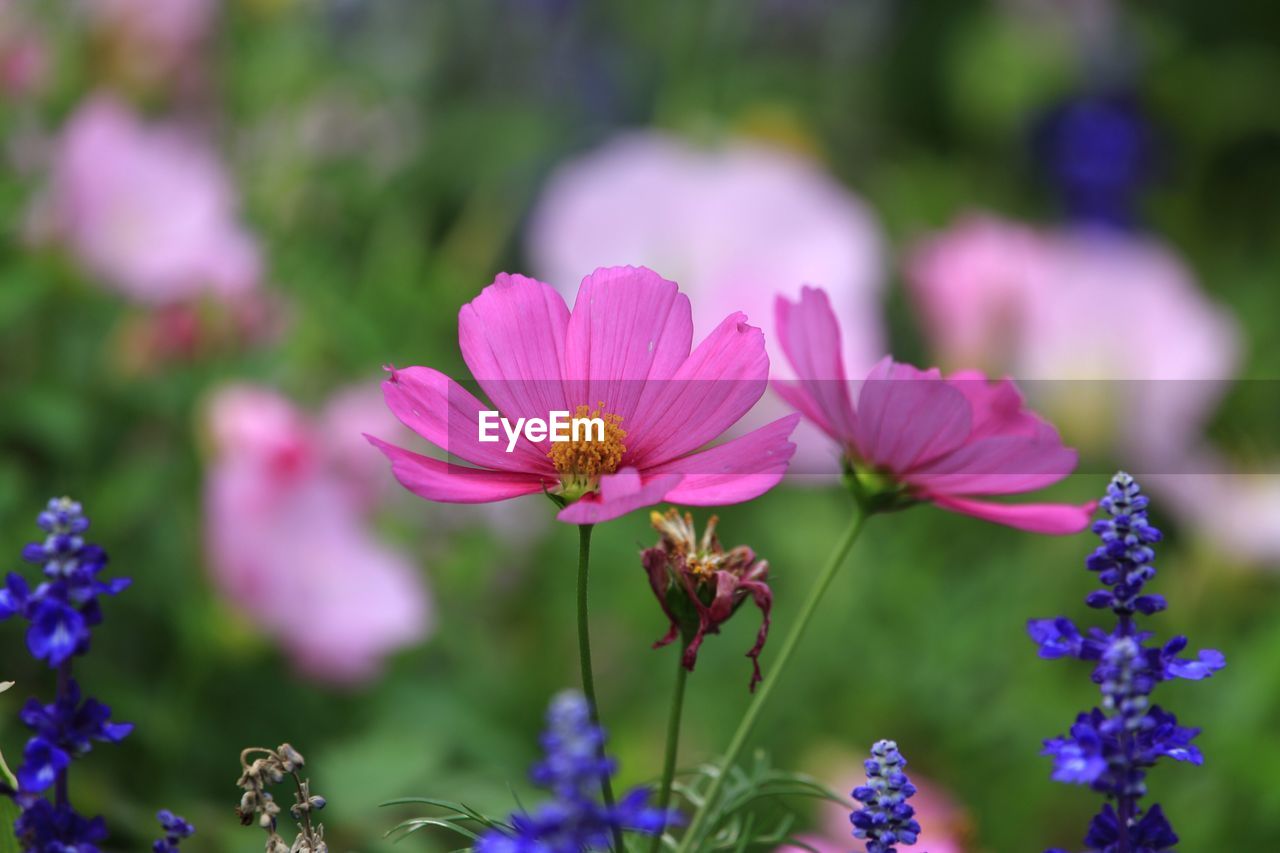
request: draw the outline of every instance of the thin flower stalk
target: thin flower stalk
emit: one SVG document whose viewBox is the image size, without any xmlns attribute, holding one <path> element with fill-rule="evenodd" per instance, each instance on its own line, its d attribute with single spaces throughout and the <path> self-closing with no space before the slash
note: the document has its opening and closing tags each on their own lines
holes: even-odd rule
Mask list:
<svg viewBox="0 0 1280 853">
<path fill-rule="evenodd" d="M 812 617 L 836 573 L 845 561 L 862 531 L 868 512 L 860 505 L 855 511 L 847 528 L 820 572 L 790 630 L 784 638 L 773 668 L 775 675 L 762 682 L 760 689 L 756 691 L 718 764 L 718 769 L 701 806 L 695 814 L 677 849 L 677 853 L 689 853 L 698 841 L 708 815 L 721 793 L 730 769 L 738 759 L 755 725 L 761 711 L 766 704 L 795 652 Z"/>
<path fill-rule="evenodd" d="M 600 717 L 594 682 L 594 676 L 591 651 L 588 597 L 590 558 L 590 544 L 593 525 L 579 525 L 579 555 L 577 581 L 577 625 L 579 648 L 579 658 L 583 693 L 585 697 L 590 716 L 595 725 L 600 726 Z M 601 774 L 599 781 L 603 800 L 607 808 L 614 807 L 615 801 L 610 774 Z M 620 828 L 612 827 L 614 849 L 620 853 L 624 850 Z M 599 746 L 600 758 L 603 759 L 603 742 Z"/>
</svg>

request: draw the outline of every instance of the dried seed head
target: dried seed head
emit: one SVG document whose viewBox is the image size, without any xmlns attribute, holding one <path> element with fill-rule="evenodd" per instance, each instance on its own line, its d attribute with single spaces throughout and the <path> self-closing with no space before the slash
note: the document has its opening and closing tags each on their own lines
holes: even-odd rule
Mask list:
<svg viewBox="0 0 1280 853">
<path fill-rule="evenodd" d="M 277 751 L 279 755 L 285 772 L 292 772 L 305 766 L 305 758 L 289 744 L 285 743 L 280 746 Z"/>
</svg>

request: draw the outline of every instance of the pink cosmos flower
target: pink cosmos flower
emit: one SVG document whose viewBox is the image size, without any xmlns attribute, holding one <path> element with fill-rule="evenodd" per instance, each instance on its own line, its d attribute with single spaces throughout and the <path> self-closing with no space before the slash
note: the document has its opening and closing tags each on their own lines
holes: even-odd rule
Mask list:
<svg viewBox="0 0 1280 853">
<path fill-rule="evenodd" d="M 1010 380 L 989 382 L 975 370 L 944 377 L 936 368 L 925 371 L 885 358 L 868 374 L 858 390 L 855 406 L 840 355 L 840 329 L 824 291 L 805 287 L 797 303 L 779 296 L 776 313 L 779 341 L 800 379 L 774 383 L 779 394 L 838 444 L 855 473 L 869 481 L 885 479 L 904 499 L 931 502 L 942 508 L 1029 531 L 1059 534 L 1078 532 L 1088 525 L 1093 505 L 1026 504 L 1012 505 L 982 500 L 981 496 L 1015 494 L 1042 488 L 1065 478 L 1076 467 L 1076 451 L 1063 446 L 1056 429 L 1024 406 L 1022 396 Z"/>
<path fill-rule="evenodd" d="M 387 456 L 401 485 L 433 502 L 481 503 L 549 491 L 568 504 L 557 517 L 572 524 L 594 524 L 661 501 L 697 506 L 743 502 L 764 493 L 782 478 L 795 447 L 787 439 L 799 418 L 791 415 L 733 440 L 705 449 L 752 408 L 766 388 L 769 363 L 760 329 L 747 325 L 745 314 L 731 313 L 694 349 L 691 305 L 675 284 L 642 267 L 616 267 L 597 270 L 582 281 L 572 312 L 552 286 L 523 276 L 502 274 L 459 312 L 459 339 L 463 358 L 496 412 L 513 424 L 522 418 L 548 419 L 554 411 L 597 416 L 606 424 L 603 437 L 583 435 L 574 441 L 553 442 L 524 432 L 513 442 L 480 442 L 478 424 L 486 405 L 445 375 L 424 366 L 392 371 L 383 388 L 388 407 L 404 423 L 436 447 L 470 464 L 462 465 L 418 454 L 371 436 L 369 440 Z"/>
<path fill-rule="evenodd" d="M 91 273 L 132 299 L 153 304 L 171 303 L 205 293 L 227 298 L 254 289 L 261 273 L 257 246 L 236 219 L 234 188 L 221 164 L 203 144 L 176 126 L 144 123 L 110 96 L 95 96 L 80 107 L 68 123 L 56 147 L 50 185 L 34 209 L 33 224 L 36 237 L 65 243 Z"/>
<path fill-rule="evenodd" d="M 876 216 L 865 203 L 811 158 L 771 145 L 741 139 L 703 148 L 674 136 L 650 131 L 627 133 L 560 167 L 547 183 L 533 211 L 526 245 L 537 275 L 558 286 L 567 299 L 581 271 L 619 262 L 660 268 L 679 282 L 693 303 L 695 335 L 706 335 L 729 313 L 739 309 L 751 317 L 771 316 L 774 294 L 796 295 L 804 282 L 825 287 L 848 332 L 842 343 L 844 362 L 857 373 L 870 368 L 885 348 L 881 303 L 884 279 L 884 239 Z M 820 442 L 803 440 L 809 426 L 801 423 L 796 434 L 797 464 L 806 467 L 826 462 Z M 778 417 L 785 409 L 768 394 L 748 419 L 757 425 Z M 774 377 L 789 378 L 785 361 L 772 335 L 765 339 Z"/>
<path fill-rule="evenodd" d="M 358 390 L 338 394 L 323 417 L 311 421 L 288 400 L 271 390 L 250 386 L 230 386 L 215 392 L 208 410 L 208 426 L 214 452 L 205 485 L 205 531 L 207 555 L 214 582 L 224 596 L 283 646 L 297 667 L 308 676 L 336 683 L 355 683 L 374 677 L 387 653 L 422 640 L 432 629 L 431 603 L 416 567 L 402 554 L 377 540 L 369 523 L 371 471 L 354 469 L 347 439 L 333 440 L 343 427 L 375 428 L 392 425 L 381 402 Z"/>
</svg>

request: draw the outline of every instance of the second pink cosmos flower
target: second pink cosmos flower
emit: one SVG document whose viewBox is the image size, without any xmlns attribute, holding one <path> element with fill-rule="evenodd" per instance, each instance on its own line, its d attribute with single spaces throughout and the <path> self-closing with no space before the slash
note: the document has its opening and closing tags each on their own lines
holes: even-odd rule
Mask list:
<svg viewBox="0 0 1280 853">
<path fill-rule="evenodd" d="M 981 498 L 1033 491 L 1058 482 L 1075 470 L 1077 451 L 1064 446 L 1055 428 L 1025 406 L 1021 393 L 1009 379 L 991 383 L 977 371 L 961 371 L 944 378 L 938 369 L 922 370 L 884 358 L 857 387 L 856 404 L 843 368 L 838 323 L 824 291 L 806 287 L 797 303 L 779 297 L 776 307 L 779 339 L 800 380 L 774 383 L 778 393 L 840 445 L 847 468 L 860 482 L 907 502 L 926 501 L 946 509 L 1032 532 L 1059 534 L 1079 532 L 1088 525 L 1094 504 L 1005 504 Z"/>
<path fill-rule="evenodd" d="M 601 417 L 607 425 L 603 441 L 538 442 L 525 433 L 512 443 L 479 441 L 480 414 L 491 408 L 446 375 L 425 366 L 394 370 L 383 386 L 386 402 L 400 420 L 432 444 L 466 464 L 429 457 L 368 437 L 391 461 L 394 475 L 408 489 L 429 500 L 462 503 L 490 502 L 547 491 L 566 504 L 558 519 L 579 525 L 601 522 L 663 500 L 692 506 L 733 504 L 754 498 L 778 484 L 796 447 L 788 440 L 799 416 L 788 416 L 723 444 L 706 448 L 750 410 L 767 388 L 769 366 L 762 333 L 740 313 L 729 314 L 695 349 L 690 304 L 677 285 L 642 267 L 600 268 L 583 280 L 572 311 L 550 285 L 521 276 L 502 274 L 459 312 L 459 340 L 463 358 L 496 413 L 514 423 L 519 418 L 547 419 L 556 411 Z"/>
</svg>

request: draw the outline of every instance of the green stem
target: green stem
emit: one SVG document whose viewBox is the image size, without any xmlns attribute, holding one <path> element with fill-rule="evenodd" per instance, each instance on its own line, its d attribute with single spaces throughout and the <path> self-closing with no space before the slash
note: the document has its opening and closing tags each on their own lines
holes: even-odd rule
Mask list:
<svg viewBox="0 0 1280 853">
<path fill-rule="evenodd" d="M 15 789 L 18 787 L 18 781 L 6 763 L 1 753 L 0 756 L 0 775 L 2 775 L 9 786 Z"/>
<path fill-rule="evenodd" d="M 664 812 L 669 806 L 677 761 L 685 688 L 688 672 L 683 663 L 683 651 L 687 644 L 687 637 L 681 646 L 681 653 L 676 656 L 677 670 L 675 684 L 668 719 L 663 768 L 660 786 L 658 792 L 657 807 Z M 664 828 L 655 834 L 651 846 L 651 853 L 659 853 Z"/>
<path fill-rule="evenodd" d="M 702 804 L 677 848 L 677 853 L 686 853 L 697 840 L 709 813 L 720 793 L 729 771 L 741 753 L 763 707 L 768 700 L 793 654 L 811 618 L 834 576 L 844 561 L 861 531 L 867 515 L 866 511 L 859 505 L 849 526 L 820 573 L 772 665 L 773 675 L 764 681 L 752 699 L 729 744 Z"/>
<path fill-rule="evenodd" d="M 591 711 L 593 721 L 599 726 L 600 720 L 595 691 L 590 644 L 588 610 L 588 579 L 590 555 L 590 541 L 593 524 L 579 525 L 579 560 L 577 580 L 577 613 L 579 652 L 583 692 Z M 601 785 L 602 796 L 606 808 L 613 810 L 615 803 L 610 776 L 602 774 Z M 625 851 L 620 828 L 614 826 L 613 831 L 614 850 L 618 853 Z M 601 758 L 604 753 L 601 745 Z"/>
</svg>

